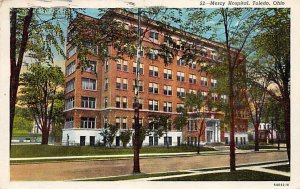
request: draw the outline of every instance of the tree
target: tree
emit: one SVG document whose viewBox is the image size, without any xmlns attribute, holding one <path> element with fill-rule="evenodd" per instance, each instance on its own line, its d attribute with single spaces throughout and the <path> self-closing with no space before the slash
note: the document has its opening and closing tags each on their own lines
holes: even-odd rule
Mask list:
<svg viewBox="0 0 300 189">
<path fill-rule="evenodd" d="M 205 128 L 205 118 L 206 114 L 205 113 L 207 105 L 207 99 L 199 92 L 198 94 L 190 93 L 189 92 L 186 96 L 185 102 L 186 106 L 192 113 L 189 115 L 188 116 L 195 120 L 196 120 L 196 126 L 198 134 L 197 141 L 197 152 L 199 155 L 200 151 L 200 147 L 201 137 Z M 200 125 L 198 125 L 197 119 L 200 119 Z"/>
<path fill-rule="evenodd" d="M 246 95 L 245 99 L 246 99 L 248 111 L 250 116 L 249 116 L 254 126 L 255 132 L 255 151 L 259 151 L 259 131 L 258 131 L 261 121 L 265 103 L 266 96 L 266 92 L 261 86 L 265 87 L 269 85 L 268 84 L 266 80 L 266 78 L 261 78 L 259 74 L 257 74 L 257 70 L 259 70 L 261 66 L 258 62 L 254 61 L 252 64 L 248 64 L 246 83 L 247 84 L 245 87 L 246 91 L 244 94 Z"/>
<path fill-rule="evenodd" d="M 20 130 L 24 131 L 29 132 L 31 131 L 33 127 L 33 123 L 32 121 L 20 116 L 17 116 L 16 114 L 14 121 L 14 130 Z"/>
<path fill-rule="evenodd" d="M 119 129 L 116 125 L 110 124 L 108 124 L 107 128 L 104 128 L 100 133 L 101 136 L 103 136 L 103 141 L 105 146 L 106 144 L 107 142 L 110 148 L 111 148 L 112 145 L 117 133 Z"/>
<path fill-rule="evenodd" d="M 120 139 L 122 142 L 124 148 L 126 148 L 126 147 L 129 142 L 131 138 L 132 132 L 131 130 L 127 129 L 128 130 L 121 131 L 120 134 Z"/>
<path fill-rule="evenodd" d="M 259 71 L 262 77 L 265 77 L 270 83 L 270 85 L 266 87 L 262 86 L 267 92 L 270 96 L 280 103 L 284 111 L 285 130 L 287 150 L 288 159 L 290 160 L 290 93 L 290 9 L 271 9 L 271 14 L 270 14 L 264 18 L 261 28 L 261 32 L 254 40 L 254 44 L 258 49 L 258 58 L 263 66 Z"/>
<path fill-rule="evenodd" d="M 30 112 L 35 121 L 36 124 L 42 133 L 42 144 L 48 144 L 48 140 L 49 134 L 50 129 L 53 124 L 54 116 L 54 104 L 59 102 L 63 100 L 61 93 L 63 92 L 58 89 L 63 86 L 64 80 L 64 75 L 59 67 L 48 65 L 34 64 L 29 67 L 29 71 L 22 74 L 20 79 L 22 88 L 21 87 L 20 94 L 21 94 L 19 98 L 22 104 L 27 106 L 30 110 Z"/>
<path fill-rule="evenodd" d="M 62 9 L 56 8 L 52 9 L 38 8 L 12 8 L 10 12 L 10 61 L 11 70 L 10 81 L 10 142 L 12 138 L 13 128 L 13 123 L 15 112 L 15 106 L 17 98 L 21 69 L 25 59 L 25 55 L 38 62 L 53 61 L 53 48 L 60 54 L 64 56 L 63 50 L 64 38 L 62 29 L 58 21 L 61 19 L 68 19 L 72 17 L 72 9 Z M 47 16 L 48 14 L 52 16 Z"/>
<path fill-rule="evenodd" d="M 159 115 L 153 114 L 154 115 L 149 115 L 149 119 L 153 120 L 151 121 L 149 127 L 150 125 L 150 130 L 154 132 L 154 135 L 159 135 L 157 136 L 162 137 L 165 133 L 165 140 L 167 147 L 168 148 L 169 148 L 168 131 L 171 130 L 172 123 L 170 119 L 170 116 L 163 115 Z"/>
<path fill-rule="evenodd" d="M 55 142 L 61 142 L 62 136 L 62 130 L 64 126 L 64 112 L 63 114 L 64 108 L 64 104 L 62 100 L 59 100 L 54 103 L 53 111 L 53 115 L 52 126 L 51 135 L 54 139 Z M 58 93 L 62 96 L 58 98 L 60 99 L 63 99 L 63 93 Z"/>
</svg>

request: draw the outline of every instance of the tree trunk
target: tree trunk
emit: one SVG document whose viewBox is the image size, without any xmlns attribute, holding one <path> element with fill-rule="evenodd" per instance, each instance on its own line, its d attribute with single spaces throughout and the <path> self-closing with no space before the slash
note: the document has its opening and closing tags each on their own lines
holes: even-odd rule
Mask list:
<svg viewBox="0 0 300 189">
<path fill-rule="evenodd" d="M 255 149 L 253 150 L 258 151 L 259 151 L 259 130 L 258 132 L 259 125 L 257 122 L 255 125 Z"/>
<path fill-rule="evenodd" d="M 278 144 L 277 149 L 280 150 L 280 149 L 281 135 L 278 129 L 277 142 Z"/>
<path fill-rule="evenodd" d="M 233 83 L 233 69 L 229 65 L 229 94 L 230 112 L 230 170 L 231 172 L 236 171 L 236 160 L 235 153 L 235 111 L 234 100 Z M 230 63 L 228 64 L 230 65 Z"/>
<path fill-rule="evenodd" d="M 139 118 L 139 103 L 137 98 L 135 96 L 134 116 L 135 123 L 134 124 L 135 133 L 134 137 L 134 160 L 133 173 L 135 174 L 139 174 L 140 172 L 139 154 L 140 139 Z"/>
<path fill-rule="evenodd" d="M 198 143 L 197 150 L 197 154 L 200 154 L 200 141 L 201 133 L 200 132 L 202 131 L 199 131 L 198 138 Z"/>
</svg>

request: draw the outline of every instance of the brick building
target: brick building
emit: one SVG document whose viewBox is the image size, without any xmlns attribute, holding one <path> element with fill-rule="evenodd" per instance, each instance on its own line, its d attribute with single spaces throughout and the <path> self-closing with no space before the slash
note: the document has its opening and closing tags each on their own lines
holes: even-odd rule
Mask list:
<svg viewBox="0 0 300 189">
<path fill-rule="evenodd" d="M 92 145 L 102 140 L 100 133 L 109 123 L 119 126 L 121 131 L 125 129 L 131 129 L 133 125 L 134 109 L 133 110 L 135 73 L 137 68 L 136 59 L 122 53 L 122 58 L 114 59 L 106 58 L 104 62 L 95 55 L 99 52 L 98 46 L 90 49 L 94 52 L 87 56 L 90 67 L 78 70 L 79 61 L 77 49 L 72 42 L 72 33 L 76 18 L 68 29 L 68 36 L 66 68 L 65 89 L 65 126 L 63 130 L 63 144 Z M 140 109 L 140 124 L 145 127 L 149 122 L 149 115 L 156 114 L 170 115 L 172 120 L 179 115 L 176 110 L 184 105 L 184 97 L 186 93 L 196 93 L 201 92 L 203 96 L 216 100 L 227 100 L 226 95 L 209 93 L 209 89 L 217 85 L 218 81 L 204 72 L 199 72 L 200 66 L 196 61 L 190 61 L 187 65 L 182 58 L 183 52 L 182 42 L 189 43 L 190 39 L 201 41 L 201 52 L 198 56 L 207 61 L 215 61 L 221 63 L 218 59 L 218 49 L 222 48 L 221 44 L 203 38 L 193 34 L 183 35 L 181 31 L 169 26 L 163 31 L 159 29 L 159 22 L 151 20 L 151 22 L 142 22 L 143 40 L 143 49 L 147 49 L 148 53 L 144 52 L 141 58 L 139 93 Z M 195 122 L 200 122 L 200 119 L 189 119 L 187 127 L 179 131 L 172 127 L 168 133 L 168 138 L 164 136 L 160 138 L 153 136 L 146 136 L 143 145 L 164 145 L 168 139 L 170 146 L 175 146 L 184 143 L 195 144 L 197 140 L 197 130 Z M 206 126 L 201 137 L 201 143 L 213 143 L 228 142 L 229 134 L 226 129 L 221 129 L 220 119 L 223 115 L 222 112 L 210 111 L 204 111 Z M 77 16 L 88 20 L 111 19 L 115 21 L 124 23 L 127 30 L 136 30 L 137 24 L 137 15 L 120 9 L 110 9 L 110 17 L 104 17 L 97 19 L 84 15 Z M 168 43 L 170 37 L 174 42 L 170 48 L 176 48 L 178 52 L 172 63 L 166 65 L 159 53 L 159 45 Z M 242 143 L 248 142 L 247 129 L 248 120 L 243 112 L 237 124 L 236 140 Z M 119 49 L 112 44 L 107 47 L 107 53 L 112 56 L 119 54 Z M 118 133 L 113 145 L 119 146 L 121 142 Z"/>
</svg>

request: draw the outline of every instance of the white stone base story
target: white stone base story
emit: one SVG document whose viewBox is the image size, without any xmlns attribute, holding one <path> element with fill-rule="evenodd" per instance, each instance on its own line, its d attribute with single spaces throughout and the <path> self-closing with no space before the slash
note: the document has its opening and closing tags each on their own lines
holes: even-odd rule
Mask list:
<svg viewBox="0 0 300 189">
<path fill-rule="evenodd" d="M 83 146 L 96 145 L 100 142 L 101 143 L 103 143 L 103 138 L 104 137 L 99 134 L 104 130 L 102 129 L 89 129 L 75 128 L 72 128 L 68 129 L 63 129 L 62 138 L 62 145 L 65 146 L 78 146 L 82 145 Z M 144 141 L 143 142 L 143 146 L 162 146 L 166 145 L 167 140 L 166 139 L 166 134 L 163 135 L 163 136 L 159 138 L 159 137 L 150 136 L 146 136 Z M 182 144 L 182 132 L 176 131 L 170 131 L 167 133 L 169 140 L 169 146 L 177 146 L 181 144 Z M 122 142 L 119 138 L 120 133 L 120 129 L 116 135 L 116 136 L 112 145 L 113 146 L 122 146 Z M 126 145 L 129 146 L 129 147 L 133 145 L 132 140 Z"/>
<path fill-rule="evenodd" d="M 244 145 L 249 143 L 248 134 L 247 132 L 236 132 L 235 135 L 235 139 L 236 145 Z M 225 144 L 229 144 L 230 142 L 230 134 L 229 132 L 225 132 L 224 136 L 225 140 Z"/>
</svg>

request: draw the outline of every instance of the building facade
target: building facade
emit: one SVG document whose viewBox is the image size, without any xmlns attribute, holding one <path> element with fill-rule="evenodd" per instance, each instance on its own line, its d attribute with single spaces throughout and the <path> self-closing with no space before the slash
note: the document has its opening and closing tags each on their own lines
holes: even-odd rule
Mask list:
<svg viewBox="0 0 300 189">
<path fill-rule="evenodd" d="M 113 145 L 122 146 L 119 135 L 125 129 L 132 129 L 134 122 L 134 111 L 133 107 L 134 97 L 134 89 L 137 67 L 136 58 L 123 54 L 118 58 L 107 58 L 103 61 L 98 58 L 99 47 L 92 48 L 93 53 L 87 55 L 89 67 L 79 68 L 80 62 L 77 48 L 72 41 L 75 19 L 68 29 L 67 59 L 65 65 L 66 70 L 65 85 L 65 125 L 62 138 L 63 145 L 95 145 L 103 140 L 101 133 L 108 124 L 114 124 L 120 128 L 114 141 Z M 164 31 L 160 30 L 158 22 L 153 21 L 149 22 L 142 22 L 143 40 L 143 51 L 141 59 L 139 89 L 140 115 L 140 123 L 141 127 L 147 127 L 151 121 L 150 116 L 157 114 L 168 115 L 173 119 L 181 114 L 176 111 L 180 107 L 184 107 L 184 98 L 187 93 L 200 93 L 207 99 L 227 101 L 227 95 L 210 93 L 210 89 L 218 84 L 217 80 L 210 75 L 200 70 L 201 65 L 195 61 L 186 62 L 182 59 L 185 50 L 181 42 L 188 43 L 190 39 L 201 40 L 201 52 L 197 56 L 207 61 L 213 61 L 221 63 L 218 59 L 218 49 L 222 48 L 221 44 L 190 34 L 188 38 L 182 35 L 181 31 L 175 29 L 169 26 Z M 147 136 L 142 145 L 149 146 L 165 145 L 167 140 L 170 146 L 175 146 L 183 144 L 196 145 L 199 130 L 196 126 L 205 118 L 205 126 L 201 131 L 201 143 L 223 143 L 228 142 L 229 131 L 221 127 L 222 112 L 202 109 L 203 118 L 189 119 L 188 125 L 181 130 L 176 130 L 175 125 L 171 127 L 167 137 Z M 119 22 L 124 23 L 126 30 L 137 30 L 137 18 L 135 14 L 119 9 L 111 9 L 109 19 Z M 248 120 L 244 114 L 237 121 L 236 137 L 243 142 L 248 142 L 247 131 Z M 165 64 L 159 50 L 162 44 L 175 49 L 178 52 L 170 64 Z M 108 57 L 115 57 L 121 53 L 119 48 L 111 44 L 107 48 Z M 105 19 L 105 14 L 101 19 L 97 19 L 84 15 L 78 15 L 87 20 L 96 20 Z M 174 42 L 171 44 L 167 41 L 171 38 Z"/>
</svg>

